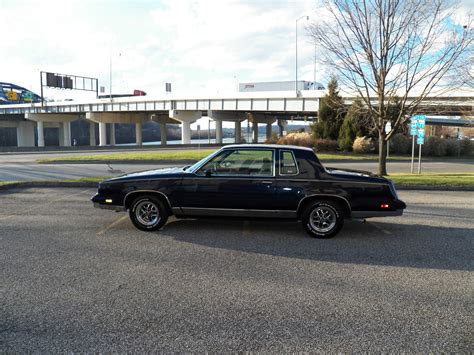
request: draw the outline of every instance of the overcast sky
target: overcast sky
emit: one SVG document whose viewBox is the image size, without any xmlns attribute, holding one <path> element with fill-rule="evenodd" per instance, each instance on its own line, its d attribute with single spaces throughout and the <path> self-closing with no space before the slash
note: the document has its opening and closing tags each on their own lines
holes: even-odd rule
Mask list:
<svg viewBox="0 0 474 355">
<path fill-rule="evenodd" d="M 199 0 L 128 0 L 55 0 L 0 0 L 0 22 L 2 30 L 0 50 L 0 81 L 15 83 L 40 93 L 39 71 L 46 71 L 95 77 L 99 78 L 99 86 L 104 86 L 109 93 L 110 62 L 112 61 L 113 93 L 130 93 L 135 89 L 145 90 L 149 95 L 160 95 L 165 93 L 165 82 L 171 82 L 174 93 L 220 93 L 236 91 L 238 82 L 274 81 L 295 80 L 295 19 L 307 14 L 313 21 L 323 14 L 316 0 L 217 0 L 211 1 Z M 307 22 L 303 18 L 299 23 L 299 79 L 313 81 L 315 72 L 314 59 L 315 49 L 304 28 Z M 77 98 L 77 93 L 49 89 L 44 96 Z M 330 70 L 317 64 L 316 80 L 326 84 Z M 474 7 L 474 0 L 463 0 L 460 6 L 459 17 Z"/>
</svg>

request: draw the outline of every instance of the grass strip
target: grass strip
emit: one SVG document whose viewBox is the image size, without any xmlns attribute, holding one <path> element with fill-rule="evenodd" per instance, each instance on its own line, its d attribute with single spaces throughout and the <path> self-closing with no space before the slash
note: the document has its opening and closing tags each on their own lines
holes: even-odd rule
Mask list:
<svg viewBox="0 0 474 355">
<path fill-rule="evenodd" d="M 69 157 L 53 158 L 42 159 L 37 161 L 39 163 L 63 163 L 67 162 L 76 163 L 99 162 L 137 162 L 144 161 L 148 162 L 153 161 L 197 161 L 207 156 L 216 150 L 200 150 L 198 151 L 161 152 L 150 152 L 111 154 L 90 155 Z M 317 155 L 321 161 L 337 160 L 364 161 L 377 161 L 378 156 L 374 155 L 343 154 L 336 153 L 332 154 L 322 153 Z M 409 160 L 412 158 L 405 156 L 391 156 L 388 160 Z"/>
<path fill-rule="evenodd" d="M 7 182 L 0 182 L 0 186 L 4 186 L 9 185 L 17 183 L 13 181 L 9 181 Z"/>
<path fill-rule="evenodd" d="M 57 180 L 53 180 L 55 181 L 63 183 L 98 183 L 106 179 L 108 179 L 111 177 L 82 177 L 84 178 L 74 179 L 69 179 Z M 47 182 L 51 182 L 51 179 L 50 181 Z"/>
<path fill-rule="evenodd" d="M 416 187 L 417 186 L 452 188 L 460 187 L 467 188 L 474 188 L 474 173 L 432 173 L 420 174 L 422 175 L 410 174 L 394 174 L 386 177 L 395 183 L 395 185 L 410 186 Z"/>
<path fill-rule="evenodd" d="M 211 154 L 215 150 L 202 150 L 198 151 L 191 151 L 169 152 L 150 152 L 132 153 L 110 154 L 89 155 L 81 156 L 42 159 L 37 161 L 39 163 L 72 162 L 76 162 L 101 161 L 105 162 L 124 161 L 149 161 L 172 160 L 170 161 L 188 160 L 197 161 Z"/>
</svg>

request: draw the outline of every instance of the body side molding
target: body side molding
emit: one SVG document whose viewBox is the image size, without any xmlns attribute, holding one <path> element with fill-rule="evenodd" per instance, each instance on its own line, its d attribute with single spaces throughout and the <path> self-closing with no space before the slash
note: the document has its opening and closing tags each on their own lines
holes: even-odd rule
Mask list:
<svg viewBox="0 0 474 355">
<path fill-rule="evenodd" d="M 179 208 L 173 208 L 173 212 L 178 211 L 184 215 L 197 216 L 210 216 L 233 217 L 249 217 L 286 218 L 296 218 L 296 211 L 278 210 L 269 210 L 247 209 L 238 209 L 216 208 L 208 208 L 186 207 L 181 207 Z"/>
</svg>

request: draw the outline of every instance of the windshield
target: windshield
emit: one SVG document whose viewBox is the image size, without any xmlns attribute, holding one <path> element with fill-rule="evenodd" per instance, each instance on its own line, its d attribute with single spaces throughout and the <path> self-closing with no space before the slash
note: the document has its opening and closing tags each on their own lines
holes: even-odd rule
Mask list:
<svg viewBox="0 0 474 355">
<path fill-rule="evenodd" d="M 185 171 L 189 172 L 193 172 L 193 173 L 202 165 L 208 160 L 209 160 L 213 157 L 218 153 L 221 151 L 219 150 L 212 154 L 200 160 L 194 164 L 190 166 L 183 169 Z"/>
</svg>

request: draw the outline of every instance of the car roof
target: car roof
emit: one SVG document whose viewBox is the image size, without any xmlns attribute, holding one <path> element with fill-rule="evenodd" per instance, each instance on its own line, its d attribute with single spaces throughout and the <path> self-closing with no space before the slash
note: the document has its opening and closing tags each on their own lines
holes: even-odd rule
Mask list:
<svg viewBox="0 0 474 355">
<path fill-rule="evenodd" d="M 291 145 L 268 144 L 233 144 L 231 145 L 227 145 L 222 147 L 221 149 L 245 148 L 258 148 L 263 149 L 267 148 L 276 149 L 281 149 L 300 150 L 313 151 L 313 149 L 311 148 L 299 146 Z"/>
</svg>

